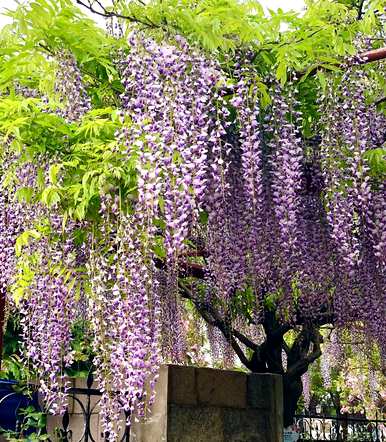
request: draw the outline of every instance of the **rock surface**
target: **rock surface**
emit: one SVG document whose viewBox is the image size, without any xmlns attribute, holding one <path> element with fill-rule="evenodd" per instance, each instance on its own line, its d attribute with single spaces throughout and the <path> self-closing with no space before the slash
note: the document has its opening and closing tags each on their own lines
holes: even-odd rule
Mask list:
<svg viewBox="0 0 386 442">
<path fill-rule="evenodd" d="M 281 376 L 266 374 L 248 374 L 240 372 L 170 365 L 161 368 L 160 377 L 157 386 L 157 394 L 152 415 L 145 423 L 134 423 L 131 429 L 130 442 L 282 442 L 283 441 L 282 391 Z"/>
</svg>

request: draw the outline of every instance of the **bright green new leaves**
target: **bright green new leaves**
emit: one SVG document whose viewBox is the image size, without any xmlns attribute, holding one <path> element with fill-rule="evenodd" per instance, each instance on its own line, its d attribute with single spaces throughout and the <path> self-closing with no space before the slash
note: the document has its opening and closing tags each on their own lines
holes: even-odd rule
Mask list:
<svg viewBox="0 0 386 442">
<path fill-rule="evenodd" d="M 382 9 L 378 0 L 368 3 L 359 21 L 357 5 L 329 0 L 311 1 L 307 2 L 307 8 L 304 14 L 269 10 L 269 14 L 265 15 L 261 5 L 255 1 L 240 2 L 236 0 L 208 0 L 197 2 L 189 0 L 153 0 L 145 3 L 121 0 L 111 10 L 130 19 L 125 21 L 131 30 L 130 22 L 138 23 L 154 36 L 163 38 L 165 30 L 184 35 L 192 44 L 198 44 L 208 51 L 230 51 L 246 45 L 256 51 L 256 70 L 265 72 L 271 68 L 275 70 L 277 78 L 283 83 L 287 80 L 288 70 L 308 75 L 316 69 L 336 70 L 344 58 L 359 52 L 354 40 L 357 35 L 371 35 L 382 31 L 382 23 L 377 12 Z"/>
<path fill-rule="evenodd" d="M 38 180 L 35 188 L 19 186 L 15 195 L 18 200 L 27 202 L 40 201 L 48 207 L 60 205 L 67 217 L 81 219 L 98 217 L 100 195 L 112 191 L 127 197 L 127 201 L 135 200 L 136 182 L 136 148 L 120 146 L 115 135 L 122 127 L 117 115 L 123 88 L 115 62 L 117 50 L 130 51 L 127 39 L 112 39 L 69 0 L 35 0 L 8 14 L 14 18 L 14 23 L 5 27 L 0 34 L 0 135 L 18 157 L 20 162 L 34 162 L 42 153 L 51 158 L 47 171 L 38 163 Z M 292 78 L 295 71 L 299 77 L 299 95 L 303 116 L 303 134 L 307 139 L 313 137 L 318 120 L 316 98 L 319 84 L 324 89 L 331 72 L 339 82 L 342 58 L 357 52 L 355 37 L 361 33 L 373 35 L 378 39 L 384 31 L 376 12 L 382 2 L 374 1 L 368 4 L 359 21 L 356 5 L 328 0 L 310 1 L 303 16 L 293 12 L 271 11 L 266 15 L 257 1 L 239 2 L 235 0 L 207 0 L 196 2 L 189 0 L 153 0 L 146 3 L 131 1 L 119 1 L 111 10 L 127 17 L 127 32 L 139 28 L 154 38 L 165 38 L 165 30 L 172 40 L 175 33 L 183 34 L 191 43 L 211 52 L 211 57 L 217 57 L 227 75 L 226 84 L 232 85 L 237 82 L 232 76 L 235 51 L 249 47 L 254 52 L 255 81 L 263 108 L 270 102 L 269 85 L 264 83 L 265 75 L 272 72 L 282 84 Z M 92 109 L 79 123 L 69 123 L 55 113 L 62 105 L 54 87 L 60 51 L 69 51 L 75 55 L 92 102 Z M 369 101 L 381 98 L 386 92 L 386 83 L 383 74 L 371 69 L 373 83 L 369 89 Z M 384 148 L 376 148 L 367 154 L 373 173 L 385 174 Z M 38 98 L 24 98 L 18 92 L 17 85 L 38 92 Z M 11 170 L 5 180 L 5 185 L 18 187 L 15 173 Z"/>
<path fill-rule="evenodd" d="M 206 0 L 198 2 L 190 0 L 154 0 L 147 2 L 145 6 L 139 2 L 125 1 L 117 2 L 114 10 L 123 15 L 131 17 L 136 21 L 149 28 L 154 35 L 161 35 L 165 29 L 172 29 L 174 33 L 178 33 L 187 37 L 189 41 L 211 51 L 219 49 L 224 50 L 234 49 L 241 44 L 246 43 L 263 41 L 266 37 L 271 25 L 265 17 L 261 5 L 256 1 L 239 2 L 235 0 Z"/>
<path fill-rule="evenodd" d="M 371 171 L 375 176 L 379 176 L 385 178 L 386 178 L 386 148 L 378 148 L 370 150 L 366 153 L 366 158 L 370 167 Z"/>
<path fill-rule="evenodd" d="M 76 58 L 89 89 L 89 94 L 99 107 L 107 99 L 114 104 L 116 100 L 115 93 L 120 87 L 118 80 L 118 74 L 114 67 L 111 56 L 119 46 L 119 42 L 109 36 L 92 20 L 88 18 L 69 0 L 38 0 L 19 7 L 16 11 L 7 13 L 14 19 L 12 24 L 5 27 L 0 34 L 0 90 L 5 91 L 14 87 L 15 83 L 40 91 L 44 95 L 53 103 L 59 104 L 54 87 L 58 59 L 55 57 L 63 51 L 70 51 Z"/>
</svg>

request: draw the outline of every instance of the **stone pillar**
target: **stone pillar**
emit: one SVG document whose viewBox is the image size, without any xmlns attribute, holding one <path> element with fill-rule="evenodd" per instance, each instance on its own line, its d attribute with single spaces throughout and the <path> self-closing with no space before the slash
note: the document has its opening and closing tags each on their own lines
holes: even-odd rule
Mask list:
<svg viewBox="0 0 386 442">
<path fill-rule="evenodd" d="M 160 376 L 156 389 L 156 398 L 152 414 L 146 422 L 131 424 L 130 442 L 283 442 L 282 386 L 281 376 L 268 374 L 247 374 L 242 372 L 170 365 L 161 367 Z"/>
</svg>

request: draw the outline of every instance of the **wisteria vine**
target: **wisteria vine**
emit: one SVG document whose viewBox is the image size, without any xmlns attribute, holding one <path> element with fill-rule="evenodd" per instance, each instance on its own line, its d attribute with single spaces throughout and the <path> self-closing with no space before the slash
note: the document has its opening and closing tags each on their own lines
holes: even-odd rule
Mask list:
<svg viewBox="0 0 386 442">
<path fill-rule="evenodd" d="M 252 54 L 237 55 L 231 82 L 220 66 L 178 36 L 172 41 L 159 43 L 136 32 L 129 37 L 130 53 L 120 53 L 118 67 L 122 80 L 115 147 L 108 153 L 130 163 L 135 175 L 135 190 L 106 184 L 98 197 L 98 215 L 82 222 L 64 217 L 63 206 L 54 203 L 48 210 L 41 201 L 17 202 L 12 195 L 16 187 L 36 187 L 37 163 L 47 182 L 51 166 L 58 158 L 45 153 L 32 164 L 8 153 L 2 164 L 2 175 L 17 164 L 22 164 L 14 184 L 2 186 L 0 194 L 0 295 L 15 289 L 26 254 L 33 260 L 34 274 L 20 303 L 25 357 L 36 369 L 41 380 L 41 388 L 51 413 L 62 412 L 65 406 L 64 368 L 72 364 L 71 327 L 80 310 L 79 296 L 75 296 L 74 279 L 81 273 L 89 282 L 87 317 L 92 331 L 96 378 L 102 391 L 101 410 L 103 426 L 111 441 L 118 439 L 120 414 L 125 411 L 129 423 L 133 416 L 145 417 L 152 402 L 160 364 L 167 361 L 183 363 L 187 349 L 179 281 L 184 277 L 193 291 L 192 302 L 201 309 L 213 305 L 228 325 L 219 331 L 216 321 L 208 322 L 208 337 L 216 357 L 221 355 L 226 366 L 232 364 L 231 330 L 234 325 L 249 334 L 251 324 L 261 327 L 265 310 L 276 309 L 280 324 L 331 323 L 338 327 L 357 325 L 386 352 L 386 329 L 382 321 L 386 296 L 386 189 L 384 176 L 372 175 L 366 156 L 385 129 L 385 121 L 374 105 L 368 104 L 366 94 L 366 70 L 352 62 L 338 87 L 332 85 L 319 95 L 321 141 L 313 144 L 302 138 L 302 116 L 295 75 L 284 87 L 269 77 L 271 104 L 263 106 Z M 72 53 L 60 52 L 55 90 L 63 105 L 53 111 L 67 123 L 76 126 L 92 107 L 85 83 Z M 14 254 L 17 238 L 27 229 L 36 229 L 22 253 Z M 75 233 L 83 227 L 88 233 L 81 246 L 74 241 Z M 329 369 L 324 358 L 322 364 L 327 383 Z M 244 295 L 243 312 L 234 308 Z M 188 272 L 192 269 L 203 271 L 199 278 Z M 15 92 L 21 96 L 27 92 L 18 85 Z M 261 340 L 261 328 L 253 337 Z M 303 375 L 304 387 L 310 380 Z M 248 313 L 248 326 L 243 314 Z"/>
</svg>

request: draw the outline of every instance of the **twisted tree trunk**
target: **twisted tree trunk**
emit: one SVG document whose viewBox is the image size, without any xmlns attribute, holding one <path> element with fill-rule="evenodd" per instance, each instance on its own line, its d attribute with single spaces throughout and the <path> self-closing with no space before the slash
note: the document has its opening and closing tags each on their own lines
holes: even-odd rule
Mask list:
<svg viewBox="0 0 386 442">
<path fill-rule="evenodd" d="M 296 415 L 297 405 L 298 403 L 303 391 L 302 381 L 300 376 L 293 377 L 289 377 L 284 374 L 283 377 L 283 419 L 284 427 L 287 427 L 293 424 L 295 413 Z"/>
<path fill-rule="evenodd" d="M 320 357 L 322 338 L 319 329 L 321 325 L 331 321 L 331 317 L 327 315 L 323 316 L 323 320 L 315 321 L 315 323 L 302 323 L 301 318 L 298 325 L 282 323 L 278 320 L 274 311 L 265 308 L 262 324 L 266 335 L 264 342 L 260 344 L 256 344 L 240 332 L 234 329 L 228 319 L 224 317 L 217 311 L 215 306 L 195 296 L 193 292 L 181 282 L 180 285 L 181 295 L 185 298 L 191 300 L 202 317 L 207 323 L 218 328 L 222 333 L 224 337 L 232 347 L 242 363 L 247 368 L 253 373 L 269 373 L 281 375 L 283 380 L 283 392 L 284 426 L 286 427 L 292 424 L 294 419 L 298 402 L 302 394 L 302 383 L 301 376 L 307 372 L 310 364 Z M 284 340 L 284 335 L 292 329 L 297 335 L 290 347 Z M 241 344 L 251 351 L 252 355 L 248 357 Z M 288 364 L 284 368 L 283 359 L 283 351 L 286 355 Z"/>
<path fill-rule="evenodd" d="M 299 400 L 303 391 L 301 376 L 308 371 L 309 365 L 321 355 L 320 343 L 323 341 L 319 331 L 319 325 L 311 324 L 306 324 L 299 327 L 298 333 L 292 345 L 289 348 L 284 339 L 284 334 L 290 330 L 297 331 L 289 325 L 282 324 L 278 321 L 273 312 L 266 312 L 263 324 L 266 335 L 266 339 L 258 353 L 261 361 L 256 362 L 256 366 L 254 372 L 261 372 L 257 369 L 266 365 L 265 372 L 274 373 L 282 375 L 283 383 L 283 401 L 284 427 L 290 426 L 293 422 Z M 284 369 L 283 359 L 282 361 L 283 351 L 286 355 L 287 359 L 287 365 Z"/>
</svg>

